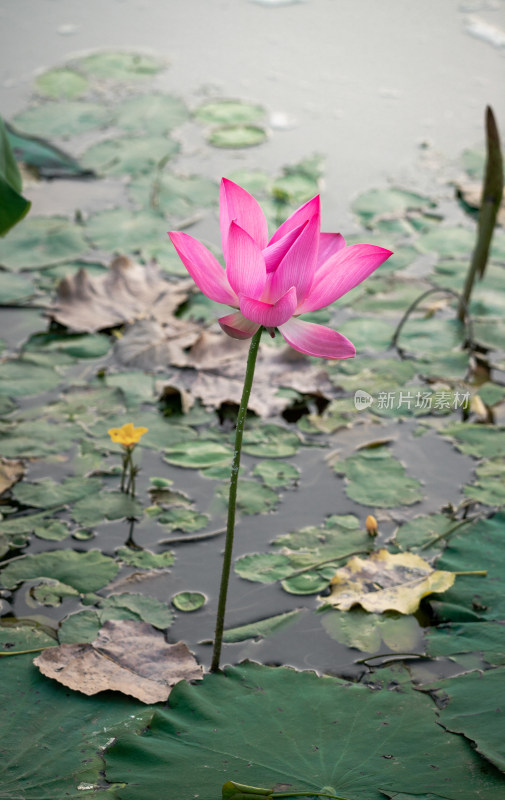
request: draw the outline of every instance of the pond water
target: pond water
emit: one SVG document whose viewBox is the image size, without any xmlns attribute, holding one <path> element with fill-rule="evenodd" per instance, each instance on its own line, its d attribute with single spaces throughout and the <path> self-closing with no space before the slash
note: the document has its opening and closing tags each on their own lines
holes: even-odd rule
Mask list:
<svg viewBox="0 0 505 800">
<path fill-rule="evenodd" d="M 256 147 L 230 149 L 210 146 L 195 119 L 182 120 L 174 135 L 181 148 L 169 163 L 174 175 L 196 175 L 216 184 L 222 175 L 256 173 L 277 178 L 283 169 L 320 154 L 323 228 L 389 246 L 392 237 L 401 251 L 409 287 L 394 269 L 377 289 L 381 302 L 372 309 L 370 295 L 356 293 L 357 305 L 332 310 L 334 324 L 355 326 L 363 356 L 378 360 L 360 385 L 349 378 L 343 392 L 335 369 L 325 403 L 360 389 L 375 393 L 386 388 L 375 383 L 382 370 L 380 357 L 392 357 L 386 343 L 411 300 L 427 287 L 420 279 L 431 274 L 435 263 L 453 253 L 415 245 L 440 219 L 473 238 L 473 224 L 457 203 L 451 181 L 461 177 L 463 150 L 482 146 L 484 107 L 492 104 L 501 130 L 505 130 L 505 2 L 488 1 L 390 0 L 311 0 L 289 3 L 250 0 L 179 3 L 156 0 L 88 0 L 19 0 L 0 9 L 2 52 L 0 67 L 0 112 L 20 128 L 23 112 L 33 102 L 35 77 L 52 68 L 79 63 L 98 50 L 144 53 L 170 63 L 150 76 L 147 90 L 180 98 L 191 111 L 209 102 L 230 99 L 262 106 L 267 140 Z M 252 553 L 271 553 L 271 540 L 306 526 L 322 526 L 330 515 L 355 515 L 362 529 L 368 512 L 379 515 L 379 543 L 387 544 L 401 523 L 463 502 L 462 486 L 472 482 L 477 452 L 459 452 L 438 431 L 445 419 L 430 416 L 428 425 L 409 415 L 353 418 L 346 406 L 342 425 L 290 424 L 302 440 L 288 456 L 300 471 L 299 479 L 283 488 L 272 512 L 242 516 L 237 528 L 236 558 Z M 269 638 L 226 645 L 223 660 L 234 663 L 246 657 L 342 675 L 363 671 L 348 632 L 327 632 L 314 595 L 287 593 L 276 583 L 253 582 L 232 576 L 227 627 L 239 626 L 296 609 L 303 609 L 293 625 Z M 125 568 L 107 592 L 142 591 L 166 604 L 178 592 L 199 591 L 208 599 L 202 610 L 177 614 L 168 636 L 187 640 L 203 664 L 208 665 L 215 608 L 222 536 L 191 542 L 192 529 L 160 532 L 158 523 L 146 515 L 134 526 L 133 539 L 139 546 L 159 552 L 171 547 L 177 556 L 171 574 L 149 571 L 127 582 L 135 567 Z M 34 216 L 81 214 L 94 227 L 93 250 L 83 256 L 100 270 L 115 250 L 133 253 L 109 231 L 97 233 L 101 212 L 134 207 L 126 176 L 105 170 L 100 180 L 26 182 Z M 390 450 L 422 488 L 416 503 L 356 501 L 332 468 L 335 450 L 340 464 L 376 440 L 392 443 Z M 209 518 L 195 533 L 218 531 L 224 524 L 223 504 L 215 499 L 219 484 L 194 470 L 163 462 L 158 446 L 144 449 L 137 494 L 146 508 L 150 478 L 157 475 L 174 481 L 174 489 L 189 494 L 196 510 Z M 21 271 L 35 285 L 36 300 L 3 309 L 0 333 L 8 357 L 16 360 L 31 334 L 48 329 L 40 309 L 50 303 L 64 267 L 44 264 L 41 273 Z M 416 374 L 426 374 L 433 387 L 453 390 L 467 369 L 448 361 L 434 366 L 438 349 L 447 356 L 451 309 L 442 309 L 441 329 L 411 336 L 408 343 L 422 360 L 425 344 L 431 366 L 391 381 L 395 391 Z M 82 608 L 79 597 L 64 597 L 60 605 L 43 606 L 32 599 L 36 578 L 4 596 L 4 614 L 36 619 L 50 626 Z M 370 189 L 390 186 L 420 194 L 416 219 L 409 218 L 410 204 L 395 206 L 390 217 L 362 230 L 371 217 L 351 211 L 352 201 Z M 101 386 L 97 375 L 131 370 L 109 349 L 84 362 L 46 361 L 40 352 L 39 366 L 61 370 L 63 386 Z M 50 407 L 59 398 L 54 381 L 43 393 L 16 391 L 14 417 L 6 415 L 7 455 L 24 455 L 13 445 L 14 428 L 31 417 L 51 422 Z M 75 460 L 84 453 L 56 447 L 47 455 L 28 462 L 25 480 L 34 484 L 50 475 L 56 481 L 86 472 Z M 109 557 L 130 538 L 130 523 L 124 520 L 90 524 L 94 537 L 60 544 L 82 552 L 96 548 Z M 109 472 L 119 458 L 104 444 L 107 420 L 98 407 L 95 420 L 77 421 L 104 457 L 93 464 L 109 491 L 117 487 L 118 476 Z M 194 201 L 195 221 L 175 219 L 193 235 L 217 245 L 218 233 L 216 194 L 203 210 Z M 114 123 L 65 137 L 46 136 L 80 160 L 89 147 L 108 138 Z M 140 91 L 131 76 L 116 89 L 105 78 L 93 84 L 93 99 L 110 108 Z M 143 425 L 142 414 L 156 414 L 156 402 L 143 388 L 109 381 L 125 392 L 127 412 Z M 189 423 L 198 438 L 229 441 L 229 434 L 210 413 Z M 421 628 L 434 620 L 425 607 L 402 640 L 412 653 L 423 652 Z M 55 550 L 54 539 L 34 536 L 25 552 L 32 554 Z M 150 371 L 157 379 L 184 380 L 154 361 Z M 391 642 L 362 652 L 403 652 L 404 647 Z M 499 328 L 496 367 L 503 369 L 503 331 Z M 65 511 L 58 516 L 79 531 L 79 518 Z M 436 673 L 458 671 L 460 666 L 437 662 Z M 250 454 L 244 458 L 244 473 L 252 470 L 259 460 Z M 369 322 L 367 330 L 358 327 L 359 303 Z M 470 248 L 464 242 L 454 253 L 464 261 Z M 265 194 L 271 218 L 275 216 L 275 197 Z M 503 265 L 503 241 L 495 257 L 498 273 Z M 453 408 L 451 423 L 461 420 L 461 409 Z M 151 254 L 142 230 L 144 261 Z M 479 510 L 483 520 L 498 502 Z M 158 245 L 159 263 L 170 255 Z M 285 206 L 298 204 L 295 190 Z M 33 105 L 40 108 L 48 100 L 37 97 Z M 118 405 L 112 404 L 111 418 L 118 418 Z M 271 413 L 275 422 L 287 427 L 285 420 Z M 160 238 L 168 221 L 159 219 Z M 164 546 L 164 539 L 187 538 Z M 204 307 L 207 323 L 215 313 Z M 306 180 L 318 182 L 317 169 Z"/>
</svg>

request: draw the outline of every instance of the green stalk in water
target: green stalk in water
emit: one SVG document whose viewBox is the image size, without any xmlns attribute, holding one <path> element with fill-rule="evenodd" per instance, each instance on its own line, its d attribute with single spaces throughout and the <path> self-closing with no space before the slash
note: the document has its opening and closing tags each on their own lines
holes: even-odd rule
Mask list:
<svg viewBox="0 0 505 800">
<path fill-rule="evenodd" d="M 498 130 L 492 109 L 488 106 L 486 110 L 487 159 L 478 225 L 477 240 L 458 311 L 458 320 L 464 322 L 476 277 L 483 278 L 488 258 L 490 246 L 499 208 L 503 197 L 503 163 Z"/>
</svg>

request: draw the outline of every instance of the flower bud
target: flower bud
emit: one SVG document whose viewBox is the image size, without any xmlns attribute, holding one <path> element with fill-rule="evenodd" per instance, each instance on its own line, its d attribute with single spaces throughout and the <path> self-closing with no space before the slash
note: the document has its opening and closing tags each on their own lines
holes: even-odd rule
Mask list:
<svg viewBox="0 0 505 800">
<path fill-rule="evenodd" d="M 365 522 L 365 526 L 368 534 L 372 537 L 376 536 L 378 532 L 378 524 L 376 518 L 372 515 L 368 515 Z"/>
</svg>

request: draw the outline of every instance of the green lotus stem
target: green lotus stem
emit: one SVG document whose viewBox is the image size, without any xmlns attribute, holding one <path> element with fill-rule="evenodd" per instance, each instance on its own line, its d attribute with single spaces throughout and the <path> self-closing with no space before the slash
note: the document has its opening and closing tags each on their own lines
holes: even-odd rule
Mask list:
<svg viewBox="0 0 505 800">
<path fill-rule="evenodd" d="M 435 544 L 442 539 L 446 540 L 461 527 L 482 517 L 482 514 L 476 514 L 472 516 L 459 521 L 443 533 L 437 536 L 423 544 L 419 549 L 424 550 L 430 547 Z"/>
<path fill-rule="evenodd" d="M 283 580 L 287 580 L 300 575 L 306 572 L 317 569 L 328 564 L 344 560 L 356 555 L 370 555 L 370 550 L 357 550 L 341 556 L 334 557 L 308 565 L 293 572 L 281 579 Z"/>
<path fill-rule="evenodd" d="M 42 650 L 53 648 L 51 647 L 57 646 L 57 642 L 55 642 L 55 645 L 51 645 L 43 646 L 37 648 L 24 650 L 14 651 L 0 651 L 0 657 L 14 656 L 18 655 L 29 654 L 44 651 Z"/>
<path fill-rule="evenodd" d="M 487 577 L 488 571 L 486 570 L 475 570 L 473 571 L 457 571 L 453 573 L 454 575 L 459 576 L 482 576 Z"/>
<path fill-rule="evenodd" d="M 227 781 L 222 788 L 222 800 L 258 800 L 258 797 L 263 797 L 267 800 L 276 800 L 276 798 L 307 797 L 322 797 L 331 798 L 334 800 L 350 800 L 342 796 L 322 792 L 304 791 L 277 792 L 267 789 L 240 784 L 233 781 Z"/>
<path fill-rule="evenodd" d="M 471 296 L 476 277 L 483 278 L 488 258 L 490 246 L 503 194 L 503 163 L 498 130 L 492 109 L 488 106 L 486 110 L 486 127 L 487 155 L 486 166 L 478 224 L 477 241 L 468 273 L 466 279 L 458 314 L 458 320 L 463 321 Z"/>
<path fill-rule="evenodd" d="M 234 453 L 231 470 L 226 538 L 216 623 L 213 654 L 211 666 L 211 672 L 219 671 L 223 635 L 225 614 L 234 536 L 237 491 L 243 433 L 249 398 L 252 386 L 257 355 L 262 331 L 262 326 L 252 338 L 249 351 L 242 395 L 237 421 Z"/>
</svg>

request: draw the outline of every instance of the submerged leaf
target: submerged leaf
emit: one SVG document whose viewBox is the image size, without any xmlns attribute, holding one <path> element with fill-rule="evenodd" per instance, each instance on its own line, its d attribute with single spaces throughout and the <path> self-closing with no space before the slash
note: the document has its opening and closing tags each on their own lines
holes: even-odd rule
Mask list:
<svg viewBox="0 0 505 800">
<path fill-rule="evenodd" d="M 434 592 L 443 592 L 451 587 L 455 580 L 455 575 L 451 572 L 435 570 L 421 557 L 412 553 L 392 554 L 383 549 L 371 554 L 366 560 L 354 555 L 345 566 L 337 570 L 331 581 L 331 595 L 323 600 L 339 610 L 348 610 L 357 603 L 367 611 L 381 613 L 387 610 L 396 610 L 403 614 L 411 614 L 416 611 L 422 598 Z"/>
</svg>

